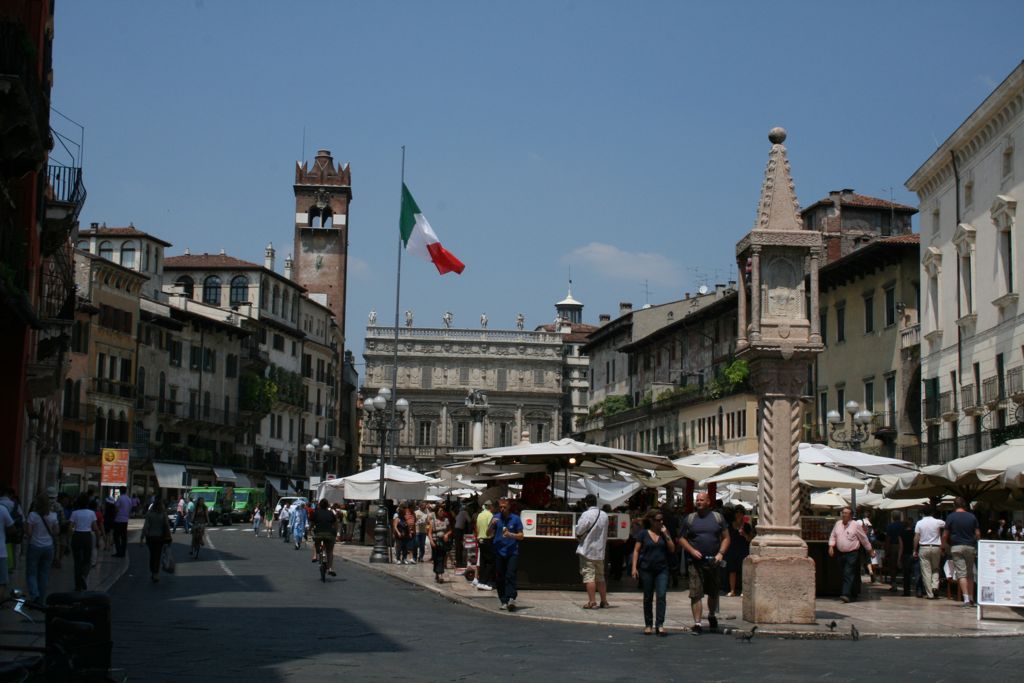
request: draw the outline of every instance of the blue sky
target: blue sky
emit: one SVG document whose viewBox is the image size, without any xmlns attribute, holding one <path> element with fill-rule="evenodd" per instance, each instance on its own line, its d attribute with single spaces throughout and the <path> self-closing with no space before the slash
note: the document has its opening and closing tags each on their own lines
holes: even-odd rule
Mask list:
<svg viewBox="0 0 1024 683">
<path fill-rule="evenodd" d="M 729 278 L 734 245 L 752 226 L 773 125 L 784 125 L 799 201 L 807 206 L 834 189 L 847 188 L 916 205 L 902 183 L 1022 59 L 1024 4 L 1017 1 L 795 2 L 348 2 L 57 0 L 53 107 L 85 127 L 83 161 L 88 197 L 81 221 L 134 226 L 175 243 L 169 253 L 219 251 L 260 263 L 266 242 L 277 245 L 279 268 L 292 243 L 294 162 L 324 147 L 353 168 L 347 344 L 360 359 L 366 314 L 375 307 L 382 323 L 394 315 L 395 258 L 398 233 L 401 145 L 407 146 L 406 181 L 443 243 L 468 265 L 464 274 L 439 277 L 427 262 L 404 260 L 402 307 L 414 310 L 417 326 L 439 326 L 443 311 L 454 311 L 456 326 L 474 326 L 485 312 L 492 328 L 513 327 L 516 312 L 524 312 L 528 328 L 554 319 L 553 304 L 565 295 L 570 270 L 587 323 L 618 310 L 618 301 L 659 303 Z M 77 140 L 77 129 L 55 117 L 55 128 Z"/>
</svg>

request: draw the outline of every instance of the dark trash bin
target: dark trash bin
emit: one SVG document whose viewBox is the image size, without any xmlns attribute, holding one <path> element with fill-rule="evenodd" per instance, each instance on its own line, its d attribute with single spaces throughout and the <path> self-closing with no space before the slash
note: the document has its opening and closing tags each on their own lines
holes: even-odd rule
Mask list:
<svg viewBox="0 0 1024 683">
<path fill-rule="evenodd" d="M 112 619 L 110 598 L 106 593 L 96 592 L 73 592 L 69 593 L 55 593 L 47 596 L 46 631 L 46 646 L 58 645 L 74 659 L 76 669 L 110 669 L 112 665 Z M 88 623 L 93 627 L 89 632 L 70 632 L 54 627 L 53 621 L 56 617 L 67 621 Z"/>
</svg>

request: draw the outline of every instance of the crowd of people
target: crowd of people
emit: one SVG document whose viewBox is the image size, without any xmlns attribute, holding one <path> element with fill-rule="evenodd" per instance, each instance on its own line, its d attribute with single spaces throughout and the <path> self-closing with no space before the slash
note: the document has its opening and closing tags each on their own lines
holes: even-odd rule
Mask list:
<svg viewBox="0 0 1024 683">
<path fill-rule="evenodd" d="M 100 552 L 113 550 L 113 557 L 124 557 L 126 553 L 128 520 L 138 506 L 138 500 L 128 496 L 124 487 L 115 495 L 103 498 L 91 489 L 74 496 L 57 492 L 54 487 L 48 487 L 34 498 L 26 512 L 13 489 L 5 486 L 0 488 L 0 600 L 5 594 L 11 573 L 20 557 L 24 563 L 29 600 L 42 602 L 47 594 L 51 570 L 62 569 L 66 558 L 71 557 L 75 590 L 87 590 L 89 572 L 97 563 Z"/>
</svg>

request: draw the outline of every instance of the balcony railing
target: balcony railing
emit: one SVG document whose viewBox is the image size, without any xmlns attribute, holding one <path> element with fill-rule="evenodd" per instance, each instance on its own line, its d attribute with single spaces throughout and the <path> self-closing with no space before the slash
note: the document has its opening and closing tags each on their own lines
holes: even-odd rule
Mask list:
<svg viewBox="0 0 1024 683">
<path fill-rule="evenodd" d="M 875 412 L 872 423 L 876 433 L 880 431 L 890 431 L 898 429 L 899 421 L 898 411 L 892 411 L 890 412 Z"/>
<path fill-rule="evenodd" d="M 1000 384 L 998 375 L 983 380 L 982 385 L 982 399 L 985 404 L 990 405 L 994 405 L 1004 398 L 1000 393 Z"/>
<path fill-rule="evenodd" d="M 926 443 L 916 447 L 904 447 L 901 452 L 903 458 L 921 466 L 928 465 L 942 464 L 991 448 L 991 434 L 988 430 L 978 433 Z M 920 450 L 916 458 L 911 457 L 915 448 Z"/>
<path fill-rule="evenodd" d="M 1008 369 L 1006 375 L 1006 390 L 1009 396 L 1018 396 L 1024 394 L 1024 377 L 1021 372 L 1024 371 L 1024 367 L 1018 366 L 1013 368 Z"/>
<path fill-rule="evenodd" d="M 56 253 L 64 247 L 75 225 L 86 198 L 86 192 L 82 179 L 82 169 L 78 167 L 50 164 L 47 169 L 48 186 L 45 205 L 45 219 L 42 223 L 41 240 L 41 252 L 45 255 Z"/>
<path fill-rule="evenodd" d="M 977 394 L 976 385 L 972 384 L 968 384 L 961 387 L 960 391 L 961 405 L 965 412 L 969 412 L 973 411 L 979 407 L 979 403 Z"/>
<path fill-rule="evenodd" d="M 237 412 L 233 413 L 210 407 L 205 407 L 197 403 L 172 402 L 164 399 L 162 406 L 158 406 L 158 411 L 161 415 L 168 416 L 183 420 L 212 425 L 236 426 L 239 421 Z"/>
<path fill-rule="evenodd" d="M 58 249 L 41 264 L 40 273 L 38 307 L 38 316 L 43 320 L 66 321 L 68 325 L 74 316 L 75 288 L 73 266 L 66 250 Z"/>
<path fill-rule="evenodd" d="M 954 400 L 954 395 L 952 391 L 940 392 L 938 399 L 939 403 L 939 411 L 941 415 L 949 415 L 955 413 L 956 411 Z"/>
<path fill-rule="evenodd" d="M 924 420 L 939 420 L 940 416 L 940 409 L 938 397 L 935 397 L 931 399 L 925 399 L 922 403 L 922 416 Z"/>
<path fill-rule="evenodd" d="M 130 399 L 135 397 L 136 388 L 133 384 L 105 378 L 91 378 L 90 392 Z"/>
<path fill-rule="evenodd" d="M 901 344 L 901 349 L 905 349 L 920 345 L 920 323 L 903 328 L 900 332 Z"/>
</svg>

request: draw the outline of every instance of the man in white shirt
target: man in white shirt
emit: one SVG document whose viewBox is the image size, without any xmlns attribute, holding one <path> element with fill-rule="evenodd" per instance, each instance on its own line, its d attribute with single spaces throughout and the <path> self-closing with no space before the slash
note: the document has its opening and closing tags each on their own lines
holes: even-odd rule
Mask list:
<svg viewBox="0 0 1024 683">
<path fill-rule="evenodd" d="M 927 599 L 935 599 L 935 594 L 938 589 L 941 558 L 944 550 L 942 538 L 945 522 L 934 517 L 934 510 L 926 507 L 923 518 L 915 525 L 914 546 L 914 557 L 920 560 L 920 572 Z"/>
<path fill-rule="evenodd" d="M 607 588 L 604 573 L 605 556 L 609 522 L 607 514 L 597 507 L 597 497 L 593 494 L 588 494 L 585 499 L 588 509 L 580 515 L 574 530 L 578 543 L 576 552 L 579 556 L 580 570 L 588 595 L 588 601 L 582 608 L 587 609 L 608 607 Z M 600 605 L 595 601 L 596 593 L 600 593 Z"/>
</svg>

